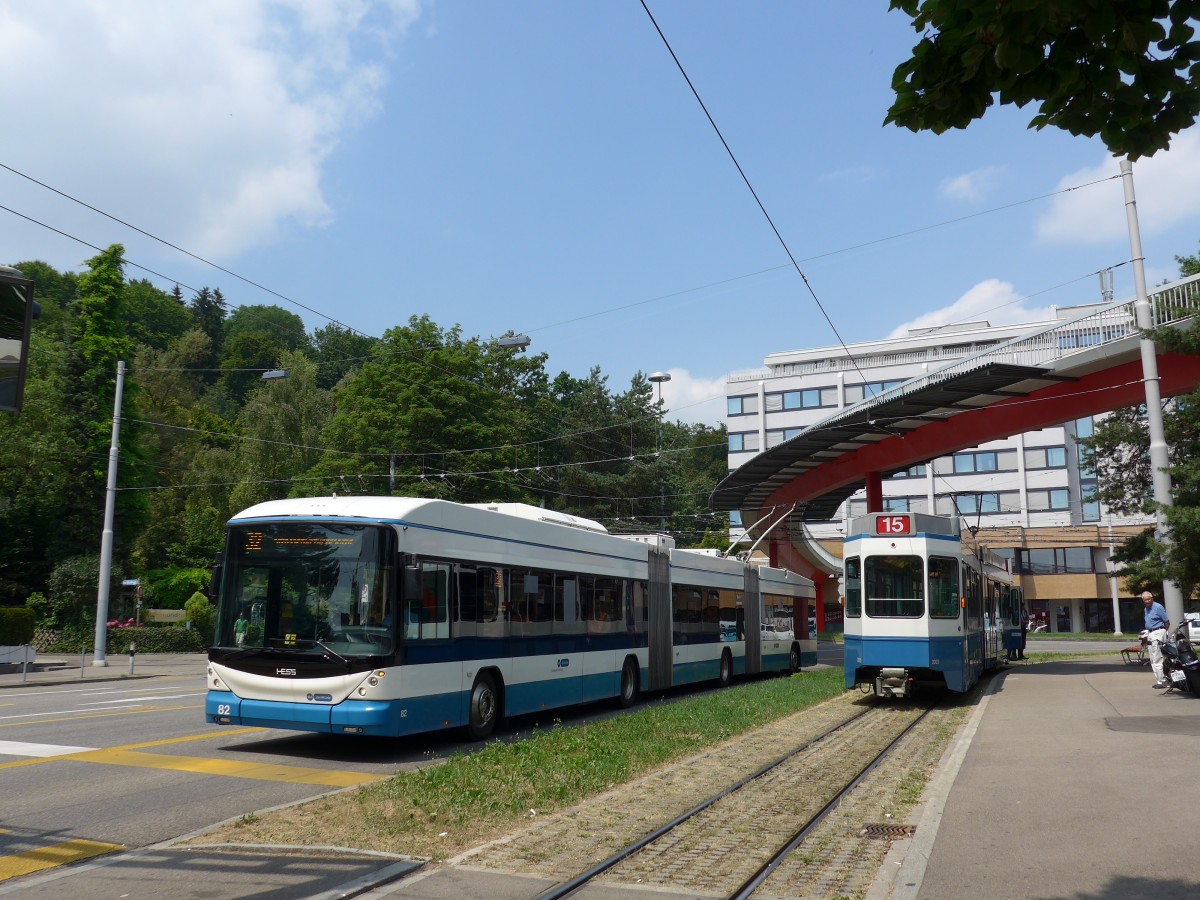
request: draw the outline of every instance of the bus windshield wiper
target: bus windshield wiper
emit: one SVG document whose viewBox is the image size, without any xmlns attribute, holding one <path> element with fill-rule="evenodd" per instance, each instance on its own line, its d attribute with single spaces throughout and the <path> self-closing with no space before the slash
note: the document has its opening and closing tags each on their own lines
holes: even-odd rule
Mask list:
<svg viewBox="0 0 1200 900">
<path fill-rule="evenodd" d="M 318 639 L 314 638 L 311 642 L 318 646 L 326 652 L 334 657 L 342 663 L 346 667 L 348 671 L 352 668 L 352 664 L 350 660 L 340 654 Z"/>
</svg>

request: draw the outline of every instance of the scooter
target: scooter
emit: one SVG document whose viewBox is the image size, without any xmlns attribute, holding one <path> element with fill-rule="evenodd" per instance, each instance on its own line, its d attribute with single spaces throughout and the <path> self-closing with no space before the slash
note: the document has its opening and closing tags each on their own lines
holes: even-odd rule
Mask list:
<svg viewBox="0 0 1200 900">
<path fill-rule="evenodd" d="M 1200 659 L 1193 648 L 1189 639 L 1186 621 L 1176 627 L 1161 643 L 1163 663 L 1163 676 L 1169 689 L 1189 690 L 1200 698 Z"/>
</svg>

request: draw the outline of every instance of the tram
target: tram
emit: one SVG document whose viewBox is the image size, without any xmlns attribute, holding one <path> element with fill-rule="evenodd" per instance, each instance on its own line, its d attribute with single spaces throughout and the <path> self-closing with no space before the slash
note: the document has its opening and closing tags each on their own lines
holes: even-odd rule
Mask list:
<svg viewBox="0 0 1200 900">
<path fill-rule="evenodd" d="M 843 571 L 846 686 L 872 690 L 879 697 L 908 697 L 921 687 L 945 688 L 959 693 L 969 690 L 985 672 L 1004 665 L 1009 652 L 1020 644 L 1021 595 L 1006 560 L 962 541 L 956 519 L 922 514 L 872 513 L 851 519 L 844 544 Z"/>
<path fill-rule="evenodd" d="M 463 726 L 475 740 L 488 737 L 499 718 L 610 698 L 627 707 L 644 691 L 769 672 L 790 672 L 817 662 L 815 635 L 808 635 L 808 611 L 815 595 L 812 581 L 786 570 L 756 565 L 712 551 L 680 550 L 666 535 L 616 536 L 594 521 L 521 504 L 470 504 L 402 497 L 329 497 L 265 502 L 233 516 L 214 580 L 218 609 L 215 642 L 209 653 L 206 720 L 211 723 L 363 735 L 395 736 Z"/>
</svg>

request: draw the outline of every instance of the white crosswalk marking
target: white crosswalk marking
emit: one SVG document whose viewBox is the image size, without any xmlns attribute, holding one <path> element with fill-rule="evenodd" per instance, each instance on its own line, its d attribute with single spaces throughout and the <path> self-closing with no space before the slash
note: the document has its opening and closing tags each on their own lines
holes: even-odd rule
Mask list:
<svg viewBox="0 0 1200 900">
<path fill-rule="evenodd" d="M 28 757 L 49 757 L 65 755 L 93 750 L 98 748 L 10 741 L 0 740 L 0 755 L 4 755 Z"/>
</svg>

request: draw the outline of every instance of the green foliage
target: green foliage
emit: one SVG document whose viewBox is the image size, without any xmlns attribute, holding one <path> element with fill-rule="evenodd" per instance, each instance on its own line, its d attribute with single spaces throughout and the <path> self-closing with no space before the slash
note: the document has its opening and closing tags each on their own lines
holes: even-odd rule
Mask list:
<svg viewBox="0 0 1200 900">
<path fill-rule="evenodd" d="M 51 608 L 48 598 L 42 592 L 32 592 L 26 600 L 26 607 L 33 616 L 36 627 L 52 627 Z"/>
<path fill-rule="evenodd" d="M 1192 125 L 1200 111 L 1200 41 L 1195 40 L 1195 21 L 1200 12 L 1198 0 L 1025 0 L 1001 3 L 990 0 L 892 0 L 891 8 L 911 17 L 914 29 L 922 35 L 910 58 L 898 66 L 891 81 L 896 98 L 884 121 L 917 131 L 943 132 L 978 120 L 995 101 L 1020 107 L 1039 102 L 1029 127 L 1055 126 L 1076 135 L 1099 136 L 1114 155 L 1137 159 L 1167 148 L 1173 135 Z"/>
<path fill-rule="evenodd" d="M 204 647 L 200 636 L 194 630 L 176 625 L 163 626 L 148 626 L 106 629 L 106 648 L 107 654 L 128 654 L 131 644 L 136 644 L 138 654 L 149 653 L 190 653 L 203 651 Z M 85 629 L 75 627 L 61 631 L 42 630 L 35 633 L 33 643 L 37 650 L 44 653 L 80 654 L 85 648 L 89 654 L 94 648 L 94 629 Z"/>
<path fill-rule="evenodd" d="M 184 607 L 188 621 L 192 623 L 192 627 L 199 637 L 200 641 L 206 646 L 211 644 L 215 635 L 216 613 L 215 607 L 204 594 L 197 591 L 185 602 Z"/>
<path fill-rule="evenodd" d="M 94 553 L 69 558 L 58 564 L 50 574 L 49 583 L 50 606 L 47 624 L 57 627 L 67 627 L 79 623 L 86 627 L 94 627 L 99 573 L 99 555 Z M 119 566 L 113 565 L 111 575 L 110 596 L 115 595 L 122 576 Z"/>
<path fill-rule="evenodd" d="M 12 607 L 0 607 L 0 646 L 17 646 L 30 643 L 34 635 L 35 621 L 34 611 L 28 608 Z"/>
<path fill-rule="evenodd" d="M 196 592 L 207 588 L 211 579 L 211 568 L 188 567 L 146 571 L 141 577 L 143 589 L 143 601 L 146 608 L 167 609 L 183 609 L 186 601 Z"/>
<path fill-rule="evenodd" d="M 416 316 L 378 340 L 334 324 L 317 330 L 309 342 L 298 316 L 274 306 L 245 306 L 228 315 L 221 291 L 205 287 L 188 303 L 178 286 L 165 293 L 144 280 L 125 282 L 119 244 L 91 259 L 79 277 L 36 261 L 20 265 L 35 282 L 44 313 L 35 330 L 22 415 L 0 418 L 0 603 L 30 606 L 39 624 L 65 632 L 55 639 L 71 645 L 89 641 L 95 613 L 96 549 L 100 536 L 118 359 L 126 361 L 114 544 L 114 581 L 122 570 L 141 573 L 148 607 L 177 608 L 206 583 L 231 514 L 266 499 L 346 491 L 446 497 L 458 501 L 521 501 L 607 521 L 637 515 L 639 532 L 657 526 L 661 492 L 667 523 L 683 547 L 704 539 L 715 545 L 724 517 L 706 515 L 706 499 L 724 470 L 724 430 L 661 421 L 653 388 L 642 373 L 615 391 L 598 367 L 583 377 L 547 375 L 546 356 L 519 352 Z M 220 377 L 221 368 L 286 368 L 289 378 L 262 383 L 256 372 Z"/>
</svg>

